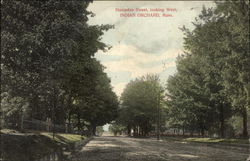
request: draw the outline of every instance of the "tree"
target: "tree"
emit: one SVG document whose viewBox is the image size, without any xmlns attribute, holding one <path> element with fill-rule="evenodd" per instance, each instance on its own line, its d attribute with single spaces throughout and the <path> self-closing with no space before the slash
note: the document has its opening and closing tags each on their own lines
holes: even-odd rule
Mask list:
<svg viewBox="0 0 250 161">
<path fill-rule="evenodd" d="M 68 102 L 69 105 L 67 109 L 67 118 L 71 123 L 71 120 L 75 122 L 77 126 L 79 131 L 85 126 L 87 126 L 91 132 L 92 135 L 95 135 L 96 127 L 101 126 L 115 119 L 116 115 L 117 115 L 118 101 L 117 97 L 113 91 L 110 84 L 110 80 L 107 75 L 107 74 L 103 72 L 104 68 L 97 60 L 93 59 L 91 64 L 91 68 L 86 68 L 91 70 L 91 72 L 88 70 L 89 74 L 83 74 L 87 71 L 83 68 L 81 72 L 80 68 L 73 74 L 71 79 L 65 85 L 71 92 Z M 82 76 L 78 77 L 78 75 L 84 75 L 85 77 Z M 77 119 L 72 120 L 73 116 Z M 68 75 L 71 76 L 71 74 Z"/>
<path fill-rule="evenodd" d="M 243 131 L 242 133 L 244 137 L 248 137 L 247 122 L 247 108 L 250 108 L 250 57 L 249 48 L 250 44 L 249 37 L 249 1 L 245 0 L 241 1 L 228 1 L 224 3 L 217 3 L 217 7 L 215 11 L 216 16 L 226 19 L 224 25 L 227 34 L 223 35 L 224 40 L 222 45 L 220 46 L 220 50 L 222 50 L 227 54 L 223 60 L 224 62 L 224 69 L 222 70 L 222 74 L 224 81 L 224 85 L 227 91 L 229 99 L 231 100 L 232 104 L 237 112 L 241 115 L 243 119 L 242 123 Z"/>
<path fill-rule="evenodd" d="M 128 135 L 132 134 L 130 133 L 132 128 L 135 136 L 139 135 L 140 136 L 145 136 L 149 133 L 152 128 L 153 124 L 157 124 L 157 107 L 159 107 L 159 102 L 162 98 L 163 90 L 160 84 L 158 75 L 148 75 L 136 79 L 130 82 L 126 87 L 121 97 L 121 109 L 120 107 L 118 122 L 122 124 L 127 127 Z"/>
<path fill-rule="evenodd" d="M 109 131 L 113 133 L 115 135 L 113 136 L 121 135 L 125 129 L 125 127 L 118 123 L 114 122 L 112 122 L 109 127 Z"/>
<path fill-rule="evenodd" d="M 63 3 L 58 3 L 58 1 L 49 1 L 44 2 L 34 1 L 4 1 L 1 6 L 1 55 L 2 62 L 1 69 L 12 73 L 12 75 L 7 75 L 8 79 L 2 81 L 4 85 L 8 80 L 21 79 L 24 84 L 15 81 L 17 85 L 8 85 L 9 89 L 13 88 L 15 95 L 29 100 L 31 108 L 34 108 L 38 103 L 38 99 L 42 93 L 51 94 L 55 91 L 59 92 L 61 79 L 59 75 L 69 55 L 74 55 L 74 49 L 76 49 L 76 45 L 89 31 L 86 29 L 90 28 L 86 25 L 88 12 L 86 10 L 89 2 L 83 1 L 70 1 Z M 51 107 L 56 103 L 58 98 L 55 98 L 53 102 L 48 100 L 45 102 L 51 102 L 50 107 Z M 17 93 L 16 86 L 20 89 Z M 49 91 L 43 93 L 44 89 Z"/>
<path fill-rule="evenodd" d="M 191 131 L 191 134 L 195 130 L 200 130 L 202 137 L 205 133 L 205 130 L 209 130 L 209 129 L 213 124 L 214 117 L 216 113 L 216 110 L 211 103 L 209 99 L 210 98 L 208 90 L 205 85 L 205 73 L 202 69 L 203 61 L 197 57 L 192 56 L 188 55 L 186 56 L 181 56 L 177 62 L 177 67 L 178 73 L 168 79 L 167 88 L 167 92 L 169 113 L 170 117 L 174 118 L 172 126 L 176 127 L 180 127 L 184 130 L 185 128 Z"/>
<path fill-rule="evenodd" d="M 230 1 L 226 2 L 218 2 L 216 10 L 208 9 L 204 9 L 202 14 L 200 15 L 195 24 L 196 28 L 193 32 L 193 35 L 189 34 L 186 38 L 186 48 L 194 54 L 198 52 L 201 57 L 203 55 L 207 60 L 213 73 L 218 73 L 209 77 L 211 81 L 216 79 L 217 83 L 217 87 L 223 89 L 222 92 L 214 92 L 214 98 L 218 98 L 218 94 L 224 98 L 220 98 L 221 101 L 225 100 L 229 100 L 235 110 L 241 114 L 243 118 L 243 135 L 247 137 L 247 112 L 249 87 L 249 62 L 250 58 L 249 53 L 249 26 L 248 22 L 249 18 L 249 1 L 243 1 L 237 2 L 235 1 Z M 207 33 L 214 33 L 210 35 Z M 200 52 L 205 51 L 207 52 Z"/>
<path fill-rule="evenodd" d="M 14 1 L 3 1 L 1 5 L 1 60 L 1 75 L 2 73 L 1 82 L 4 88 L 0 93 L 7 93 L 8 96 L 15 98 L 21 98 L 27 102 L 29 106 L 27 110 L 30 119 L 46 120 L 48 116 L 53 119 L 53 123 L 64 124 L 66 120 L 77 122 L 79 131 L 85 125 L 86 121 L 92 123 L 94 128 L 99 125 L 104 124 L 114 118 L 116 113 L 117 101 L 116 95 L 112 91 L 108 77 L 103 71 L 104 69 L 100 63 L 93 56 L 99 50 L 105 50 L 110 47 L 101 42 L 101 36 L 109 29 L 113 27 L 110 25 L 88 25 L 88 16 L 93 16 L 92 12 L 86 11 L 90 1 L 77 0 L 61 2 L 62 1 L 47 0 L 42 2 L 36 1 Z M 88 115 L 94 117 L 89 119 Z"/>
<path fill-rule="evenodd" d="M 249 45 L 249 34 L 248 30 L 249 26 L 248 22 L 249 18 L 248 10 L 249 6 L 249 2 L 245 1 L 235 2 L 237 1 L 228 1 L 226 2 L 218 2 L 215 9 L 210 8 L 206 9 L 205 6 L 197 19 L 193 23 L 195 28 L 192 32 L 184 27 L 182 29 L 185 35 L 184 44 L 186 55 L 177 64 L 177 68 L 178 72 L 175 79 L 179 80 L 181 82 L 178 87 L 174 81 L 170 78 L 168 87 L 172 98 L 170 101 L 171 106 L 177 108 L 186 108 L 184 107 L 178 107 L 178 103 L 182 102 L 188 98 L 193 104 L 189 110 L 189 112 L 193 110 L 197 104 L 208 107 L 210 109 L 212 116 L 217 117 L 210 120 L 214 122 L 212 127 L 216 127 L 218 121 L 220 130 L 219 135 L 224 138 L 225 124 L 226 120 L 230 118 L 232 114 L 232 110 L 241 114 L 243 118 L 243 135 L 247 137 L 247 119 L 248 95 L 249 91 L 248 87 L 249 77 Z M 195 81 L 197 77 L 201 81 Z M 203 97 L 201 98 L 197 97 L 198 95 Z M 184 102 L 181 106 L 185 106 Z M 199 86 L 198 90 L 195 89 Z"/>
<path fill-rule="evenodd" d="M 104 130 L 102 126 L 98 126 L 96 129 L 97 134 L 100 136 L 103 134 Z"/>
</svg>

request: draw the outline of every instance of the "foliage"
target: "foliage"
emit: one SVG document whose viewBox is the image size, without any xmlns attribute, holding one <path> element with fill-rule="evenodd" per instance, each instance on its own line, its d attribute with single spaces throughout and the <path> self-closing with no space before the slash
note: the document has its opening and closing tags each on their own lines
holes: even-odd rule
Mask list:
<svg viewBox="0 0 250 161">
<path fill-rule="evenodd" d="M 116 122 L 112 122 L 109 127 L 109 131 L 113 133 L 115 136 L 120 135 L 124 132 L 125 128 L 125 127 L 121 125 Z"/>
<path fill-rule="evenodd" d="M 158 75 L 148 75 L 136 79 L 130 82 L 126 87 L 122 94 L 121 99 L 121 107 L 119 110 L 119 117 L 117 121 L 123 125 L 127 127 L 128 132 L 129 136 L 133 127 L 134 135 L 142 135 L 144 136 L 148 134 L 157 120 L 157 111 L 160 105 L 159 105 L 163 95 L 163 90 L 160 84 Z"/>
<path fill-rule="evenodd" d="M 97 126 L 96 129 L 97 134 L 100 136 L 102 135 L 104 131 L 103 126 Z"/>
<path fill-rule="evenodd" d="M 88 17 L 94 14 L 86 10 L 90 1 L 79 0 L 67 1 L 52 0 L 40 1 L 3 1 L 1 5 L 1 76 L 1 93 L 8 96 L 0 99 L 10 100 L 9 102 L 17 98 L 25 102 L 28 107 L 23 110 L 23 106 L 16 104 L 5 106 L 1 113 L 8 114 L 12 111 L 25 111 L 25 115 L 30 119 L 45 120 L 50 117 L 54 123 L 63 124 L 67 121 L 82 130 L 87 125 L 93 129 L 98 125 L 102 125 L 114 119 L 118 105 L 117 99 L 111 88 L 109 79 L 103 71 L 103 66 L 93 56 L 99 50 L 105 50 L 110 47 L 101 42 L 101 36 L 113 26 L 109 25 L 98 25 L 90 26 L 88 23 Z M 24 113 L 20 113 L 17 115 L 24 115 Z M 15 118 L 15 115 L 9 116 Z"/>
<path fill-rule="evenodd" d="M 243 136 L 247 136 L 247 111 L 246 109 L 249 105 L 249 70 L 250 63 L 249 46 L 249 26 L 248 22 L 249 18 L 249 1 L 243 1 L 237 2 L 235 1 L 228 1 L 224 2 L 218 2 L 215 9 L 204 7 L 200 15 L 192 24 L 196 27 L 192 32 L 184 26 L 182 29 L 185 35 L 184 41 L 185 53 L 177 62 L 177 74 L 169 78 L 167 87 L 169 100 L 168 102 L 170 114 L 174 119 L 174 122 L 179 124 L 192 131 L 195 129 L 200 130 L 203 136 L 205 130 L 209 131 L 213 131 L 213 127 L 217 129 L 220 136 L 224 138 L 227 119 L 231 117 L 233 113 L 242 115 L 243 119 Z"/>
</svg>

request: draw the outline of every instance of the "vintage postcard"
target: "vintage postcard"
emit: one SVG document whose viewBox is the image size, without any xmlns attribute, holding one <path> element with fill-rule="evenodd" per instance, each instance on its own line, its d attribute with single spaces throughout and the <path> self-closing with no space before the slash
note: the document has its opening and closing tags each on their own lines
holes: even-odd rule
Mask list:
<svg viewBox="0 0 250 161">
<path fill-rule="evenodd" d="M 250 119 L 250 81 L 249 0 L 210 1 L 136 1 L 132 0 L 126 1 L 112 0 L 108 1 L 96 0 L 45 0 L 41 1 L 23 0 L 1 0 L 1 97 L 0 120 L 0 161 L 250 161 L 249 151 Z"/>
</svg>

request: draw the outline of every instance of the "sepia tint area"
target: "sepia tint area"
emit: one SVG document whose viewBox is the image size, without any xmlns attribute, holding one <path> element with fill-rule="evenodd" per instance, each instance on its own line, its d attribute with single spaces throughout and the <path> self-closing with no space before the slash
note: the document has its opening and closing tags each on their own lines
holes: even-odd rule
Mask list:
<svg viewBox="0 0 250 161">
<path fill-rule="evenodd" d="M 0 120 L 0 161 L 250 161 L 249 137 L 250 133 L 250 87 L 249 0 L 231 1 L 131 1 L 45 0 L 41 1 L 21 0 L 1 0 L 1 97 Z"/>
</svg>

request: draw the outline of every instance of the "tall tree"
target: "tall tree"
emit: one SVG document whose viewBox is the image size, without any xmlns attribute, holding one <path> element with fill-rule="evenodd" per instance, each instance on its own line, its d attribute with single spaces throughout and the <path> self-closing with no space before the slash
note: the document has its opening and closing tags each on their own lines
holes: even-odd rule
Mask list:
<svg viewBox="0 0 250 161">
<path fill-rule="evenodd" d="M 250 44 L 249 35 L 249 1 L 245 0 L 241 1 L 229 1 L 222 3 L 217 2 L 217 7 L 215 11 L 216 16 L 225 19 L 224 26 L 226 34 L 223 35 L 223 40 L 220 49 L 226 53 L 225 58 L 222 60 L 224 64 L 224 69 L 222 70 L 222 74 L 224 81 L 224 85 L 227 91 L 230 100 L 238 113 L 242 116 L 243 120 L 243 136 L 248 137 L 247 122 L 247 108 L 250 109 L 250 57 L 249 48 Z"/>
<path fill-rule="evenodd" d="M 105 107 L 98 110 L 99 114 L 95 119 L 107 110 L 114 113 L 117 102 L 115 94 L 111 92 L 110 82 L 106 78 L 100 79 L 105 76 L 103 67 L 93 57 L 98 50 L 105 50 L 108 46 L 101 42 L 101 35 L 113 26 L 107 25 L 98 25 L 90 26 L 88 23 L 88 16 L 94 16 L 91 12 L 87 11 L 87 7 L 91 1 L 78 0 L 66 1 L 61 1 L 47 0 L 42 2 L 38 1 L 15 1 L 3 1 L 1 5 L 1 66 L 1 72 L 3 75 L 1 82 L 4 88 L 1 92 L 7 92 L 10 97 L 20 97 L 28 103 L 29 107 L 27 111 L 30 117 L 42 120 L 46 120 L 46 116 L 52 118 L 54 123 L 64 123 L 66 119 L 70 120 L 72 114 L 79 116 L 80 123 L 83 119 L 87 120 L 87 116 L 83 114 L 87 107 L 78 107 L 75 102 L 84 102 L 89 105 L 87 102 L 97 103 L 101 104 L 99 99 L 102 90 L 109 94 L 101 99 Z M 96 112 L 94 107 L 89 111 L 89 115 Z M 107 121 L 114 117 L 110 117 L 101 123 Z"/>
<path fill-rule="evenodd" d="M 118 121 L 128 128 L 128 134 L 130 134 L 132 128 L 135 135 L 140 135 L 144 136 L 148 134 L 152 128 L 153 124 L 157 125 L 157 117 L 159 120 L 158 115 L 159 102 L 162 98 L 163 90 L 160 84 L 158 75 L 148 75 L 136 79 L 130 82 L 126 87 L 121 97 L 121 109 L 120 109 Z"/>
<path fill-rule="evenodd" d="M 232 109 L 242 115 L 243 119 L 243 135 L 247 136 L 247 109 L 249 102 L 249 64 L 250 60 L 249 51 L 249 26 L 248 22 L 249 18 L 249 1 L 243 1 L 238 2 L 234 1 L 228 1 L 226 2 L 216 2 L 217 5 L 215 9 L 209 8 L 207 9 L 204 7 L 200 15 L 193 23 L 195 27 L 192 31 L 189 30 L 184 27 L 181 29 L 185 32 L 184 45 L 186 51 L 191 58 L 186 57 L 177 65 L 178 73 L 181 77 L 185 75 L 178 67 L 185 63 L 192 63 L 195 65 L 186 65 L 185 68 L 192 67 L 192 72 L 199 71 L 203 74 L 201 76 L 203 85 L 199 92 L 205 93 L 206 102 L 201 101 L 203 105 L 207 105 L 216 110 L 212 113 L 218 118 L 213 121 L 220 123 L 219 130 L 220 128 L 220 136 L 224 137 L 225 126 L 225 122 L 231 115 L 231 109 Z M 195 89 L 199 83 L 197 81 L 191 89 Z M 197 104 L 201 100 L 195 100 L 194 98 L 193 102 Z M 196 95 L 191 94 L 191 98 Z M 174 96 L 176 94 L 172 92 Z"/>
</svg>

